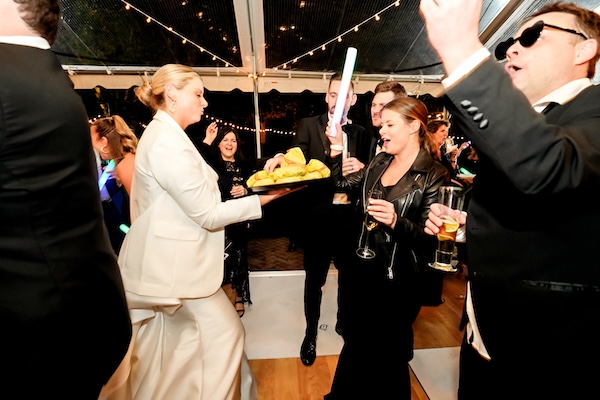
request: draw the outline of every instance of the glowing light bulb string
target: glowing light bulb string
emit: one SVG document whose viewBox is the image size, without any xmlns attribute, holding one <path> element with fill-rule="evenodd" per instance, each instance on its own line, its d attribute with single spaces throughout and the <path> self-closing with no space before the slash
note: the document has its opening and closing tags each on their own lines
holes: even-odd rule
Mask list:
<svg viewBox="0 0 600 400">
<path fill-rule="evenodd" d="M 226 67 L 231 66 L 237 68 L 241 68 L 226 60 L 219 56 L 196 43 L 190 39 L 184 36 L 172 28 L 166 25 L 137 7 L 128 2 L 124 0 L 119 0 L 125 4 L 128 9 L 130 8 L 134 10 L 147 18 L 151 22 L 153 21 L 166 30 L 174 34 L 179 37 L 185 41 L 184 43 L 189 43 L 197 48 L 202 52 L 205 52 L 213 57 L 213 60 L 217 59 L 222 62 L 226 64 Z"/>
<path fill-rule="evenodd" d="M 337 35 L 331 39 L 314 48 L 303 54 L 295 57 L 272 68 L 277 71 L 280 68 L 286 69 L 288 64 L 295 63 L 300 59 L 310 55 L 311 57 L 317 50 L 325 50 L 328 45 L 336 41 L 341 42 L 341 38 L 353 32 L 358 32 L 359 27 L 374 19 L 378 21 L 380 20 L 380 15 L 392 7 L 398 7 L 401 1 L 397 0 L 377 12 L 370 17 L 359 23 L 354 25 L 350 28 L 345 31 L 341 34 Z"/>
<path fill-rule="evenodd" d="M 313 55 L 315 51 L 321 50 L 325 50 L 328 45 L 336 41 L 341 42 L 341 38 L 353 32 L 358 32 L 358 28 L 372 20 L 380 21 L 380 15 L 393 7 L 398 7 L 400 4 L 400 0 L 396 0 L 368 18 L 357 24 L 353 24 L 352 27 L 342 33 L 337 35 L 329 40 L 304 53 L 276 66 L 270 69 L 277 70 L 281 68 L 286 69 L 288 64 L 295 63 L 302 58 Z M 153 21 L 166 30 L 181 38 L 184 42 L 188 42 L 197 48 L 201 51 L 211 55 L 213 59 L 217 59 L 222 62 L 227 66 L 232 66 L 236 68 L 242 68 L 236 66 L 231 62 L 224 59 L 189 39 L 172 28 L 159 21 L 142 10 L 125 0 L 119 0 L 126 5 L 126 9 L 132 9 L 145 17 L 149 22 Z M 254 75 L 247 71 L 243 71 L 250 76 Z"/>
</svg>

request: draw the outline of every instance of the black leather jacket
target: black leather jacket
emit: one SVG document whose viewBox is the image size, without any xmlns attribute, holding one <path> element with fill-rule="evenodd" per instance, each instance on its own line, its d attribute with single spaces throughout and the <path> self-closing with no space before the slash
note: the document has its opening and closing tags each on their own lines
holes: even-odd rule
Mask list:
<svg viewBox="0 0 600 400">
<path fill-rule="evenodd" d="M 381 225 L 372 232 L 370 243 L 375 249 L 377 256 L 373 259 L 375 268 L 380 268 L 390 279 L 415 277 L 418 271 L 427 267 L 426 263 L 433 261 L 436 245 L 436 237 L 425 234 L 424 229 L 431 203 L 437 202 L 439 186 L 449 182 L 450 177 L 447 169 L 433 158 L 422 148 L 415 161 L 407 173 L 392 187 L 386 188 L 387 192 L 386 200 L 393 203 L 398 217 L 394 229 Z M 367 194 L 372 187 L 379 185 L 380 179 L 394 157 L 385 153 L 379 153 L 368 166 L 357 172 L 342 177 L 341 165 L 342 157 L 332 158 L 332 177 L 336 187 L 345 189 L 360 187 L 360 194 L 357 206 L 357 219 L 356 224 L 360 224 L 352 234 L 356 243 L 367 232 L 362 224 L 363 212 Z"/>
</svg>

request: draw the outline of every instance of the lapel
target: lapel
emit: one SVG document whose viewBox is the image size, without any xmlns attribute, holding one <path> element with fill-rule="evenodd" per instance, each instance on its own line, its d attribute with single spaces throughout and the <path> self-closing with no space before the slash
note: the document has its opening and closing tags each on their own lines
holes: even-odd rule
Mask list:
<svg viewBox="0 0 600 400">
<path fill-rule="evenodd" d="M 210 174 L 214 177 L 215 182 L 217 181 L 218 175 L 213 168 L 209 166 L 199 152 L 197 148 L 191 140 L 187 134 L 177 123 L 173 118 L 164 111 L 158 109 L 153 118 L 170 127 L 172 132 L 182 139 L 184 146 L 189 147 L 198 162 L 199 165 L 204 166 L 203 168 Z"/>
<path fill-rule="evenodd" d="M 318 134 L 320 139 L 323 146 L 324 152 L 325 154 L 329 155 L 330 142 L 328 138 L 325 133 L 326 128 L 328 123 L 328 113 L 324 114 L 319 118 L 317 122 L 318 130 L 317 134 Z"/>
<path fill-rule="evenodd" d="M 389 188 L 387 200 L 392 201 L 409 193 L 420 187 L 422 179 L 427 173 L 433 161 L 431 157 L 425 149 L 421 148 L 419 153 L 413 164 L 407 172 L 393 187 Z M 374 186 L 380 179 L 394 157 L 385 153 L 379 153 L 374 161 L 373 167 L 366 180 L 365 194 Z"/>
</svg>

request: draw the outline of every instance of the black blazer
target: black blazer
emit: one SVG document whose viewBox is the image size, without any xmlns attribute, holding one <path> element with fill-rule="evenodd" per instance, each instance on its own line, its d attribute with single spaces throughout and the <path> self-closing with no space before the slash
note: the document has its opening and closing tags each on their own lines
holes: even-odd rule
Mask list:
<svg viewBox="0 0 600 400">
<path fill-rule="evenodd" d="M 308 162 L 312 158 L 318 159 L 327 164 L 329 163 L 328 157 L 330 153 L 330 142 L 325 133 L 328 122 L 328 113 L 323 115 L 305 118 L 299 121 L 297 132 L 292 142 L 292 147 L 298 146 L 302 149 Z M 342 130 L 347 133 L 348 139 L 348 149 L 352 155 L 365 164 L 369 162 L 369 154 L 370 138 L 362 126 L 354 124 L 347 124 L 342 126 Z"/>
<path fill-rule="evenodd" d="M 38 351 L 40 366 L 80 357 L 82 352 L 95 363 L 96 371 L 106 375 L 99 379 L 108 379 L 126 352 L 131 334 L 131 327 L 118 265 L 104 225 L 97 181 L 97 172 L 86 111 L 69 78 L 51 51 L 25 46 L 0 44 L 0 315 L 4 328 L 0 330 L 0 342 L 5 344 L 4 361 L 10 363 L 13 349 L 19 359 L 29 360 L 29 353 Z"/>
<path fill-rule="evenodd" d="M 521 92 L 514 89 L 509 78 L 495 62 L 488 60 L 446 92 L 445 97 L 455 125 L 471 139 L 480 157 L 479 168 L 468 209 L 467 244 L 473 304 L 483 340 L 492 358 L 500 362 L 513 362 L 526 369 L 551 373 L 550 369 L 585 368 L 583 360 L 598 359 L 600 352 L 597 328 L 600 324 L 600 261 L 596 252 L 599 242 L 600 210 L 597 196 L 600 186 L 600 87 L 594 86 L 586 89 L 572 100 L 544 115 L 535 112 Z"/>
</svg>

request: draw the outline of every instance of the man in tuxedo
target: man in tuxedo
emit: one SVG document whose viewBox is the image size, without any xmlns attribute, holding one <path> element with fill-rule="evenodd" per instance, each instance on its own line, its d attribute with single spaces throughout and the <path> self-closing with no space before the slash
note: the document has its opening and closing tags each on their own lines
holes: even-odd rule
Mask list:
<svg viewBox="0 0 600 400">
<path fill-rule="evenodd" d="M 4 367 L 0 379 L 4 392 L 25 399 L 55 398 L 96 400 L 102 387 L 119 364 L 127 349 L 131 334 L 131 326 L 118 266 L 103 223 L 96 169 L 85 108 L 68 77 L 50 48 L 56 36 L 60 14 L 59 0 L 0 0 L 0 152 L 0 318 L 3 324 L 0 330 L 1 362 Z"/>
<path fill-rule="evenodd" d="M 479 163 L 466 218 L 466 243 L 469 256 L 469 277 L 466 302 L 467 323 L 460 361 L 459 399 L 506 399 L 510 398 L 573 399 L 597 397 L 598 360 L 600 356 L 598 336 L 600 295 L 600 271 L 596 248 L 599 242 L 600 211 L 597 196 L 600 180 L 600 87 L 591 84 L 599 57 L 600 15 L 572 4 L 554 3 L 545 5 L 524 21 L 514 36 L 499 44 L 495 51 L 497 60 L 506 60 L 502 68 L 478 39 L 482 0 L 421 0 L 421 9 L 431 44 L 438 54 L 447 72 L 445 97 L 455 125 L 469 138 L 477 149 Z M 427 226 L 429 233 L 436 233 L 440 227 L 439 207 L 433 208 Z"/>
<path fill-rule="evenodd" d="M 305 271 L 304 307 L 306 320 L 306 329 L 300 352 L 300 358 L 304 365 L 309 366 L 314 363 L 316 356 L 316 343 L 319 324 L 322 290 L 325 283 L 332 259 L 335 261 L 336 256 L 342 245 L 339 241 L 340 231 L 346 228 L 352 210 L 354 197 L 352 193 L 336 193 L 331 181 L 320 185 L 301 190 L 294 199 L 301 209 L 295 210 L 304 241 L 304 258 L 303 263 Z M 318 159 L 329 165 L 330 143 L 326 133 L 334 112 L 338 96 L 340 92 L 342 75 L 336 72 L 331 78 L 325 98 L 327 105 L 327 114 L 305 118 L 299 121 L 297 132 L 292 142 L 292 147 L 300 147 L 304 153 L 306 160 Z M 370 139 L 361 126 L 350 123 L 347 118 L 348 109 L 358 100 L 351 82 L 347 94 L 341 125 L 346 138 L 344 152 L 347 156 L 344 161 L 344 172 L 349 173 L 362 168 L 368 159 Z M 267 161 L 264 168 L 270 172 L 281 162 L 282 154 Z M 343 271 L 338 266 L 338 282 Z"/>
</svg>

